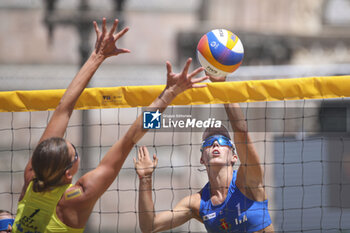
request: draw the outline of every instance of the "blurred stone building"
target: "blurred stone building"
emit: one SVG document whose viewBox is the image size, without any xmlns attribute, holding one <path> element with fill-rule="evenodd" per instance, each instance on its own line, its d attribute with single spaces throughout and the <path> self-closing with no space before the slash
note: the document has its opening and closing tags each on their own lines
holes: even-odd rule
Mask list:
<svg viewBox="0 0 350 233">
<path fill-rule="evenodd" d="M 45 4 L 51 1 L 29 0 L 0 0 L 0 91 L 65 88 L 79 68 L 82 58 L 81 47 L 83 41 L 86 47 L 94 47 L 95 35 L 93 30 L 87 31 L 88 35 L 84 34 L 74 20 L 83 16 L 78 7 L 88 6 L 86 17 L 99 20 L 105 15 L 108 19 L 121 18 L 124 25 L 130 27 L 130 31 L 118 42 L 118 46 L 130 49 L 132 53 L 108 59 L 97 72 L 89 87 L 132 85 L 148 85 L 165 84 L 165 60 L 171 61 L 178 70 L 188 56 L 196 58 L 196 44 L 203 34 L 214 28 L 225 28 L 237 34 L 243 42 L 245 49 L 245 57 L 242 67 L 230 77 L 230 81 L 236 80 L 301 77 L 309 75 L 338 75 L 350 73 L 350 16 L 350 1 L 346 0 L 150 0 L 125 0 L 121 12 L 113 10 L 117 1 L 107 0 L 55 0 L 55 13 L 48 14 Z M 152 152 L 156 152 L 160 160 L 155 177 L 155 190 L 156 210 L 170 209 L 184 196 L 198 191 L 207 181 L 206 173 L 200 171 L 199 157 L 200 133 L 189 132 L 182 134 L 168 133 L 164 135 L 149 133 L 138 145 L 149 145 Z M 47 122 L 50 113 L 44 112 L 27 113 L 0 113 L 1 138 L 0 149 L 0 207 L 16 212 L 16 202 L 23 180 L 23 168 Z M 83 154 L 81 175 L 95 166 L 111 144 L 122 135 L 139 113 L 141 109 L 75 111 L 66 135 Z M 137 216 L 137 178 L 133 169 L 132 158 L 135 154 L 135 149 L 129 157 L 119 177 L 97 204 L 85 232 L 139 232 Z M 273 144 L 267 146 L 264 142 L 274 138 L 274 133 L 268 135 L 259 128 L 265 124 L 263 115 L 260 121 L 253 121 L 252 125 L 258 128 L 253 135 L 266 167 L 266 183 L 269 196 L 274 199 L 274 164 Z M 202 232 L 205 228 L 195 220 L 174 231 Z M 298 131 L 300 124 L 290 123 L 292 130 Z M 291 103 L 291 107 L 300 107 L 305 103 Z M 225 118 L 224 112 L 216 112 L 218 118 Z M 257 112 L 251 112 L 253 118 Z M 271 202 L 272 209 L 276 206 Z"/>
</svg>

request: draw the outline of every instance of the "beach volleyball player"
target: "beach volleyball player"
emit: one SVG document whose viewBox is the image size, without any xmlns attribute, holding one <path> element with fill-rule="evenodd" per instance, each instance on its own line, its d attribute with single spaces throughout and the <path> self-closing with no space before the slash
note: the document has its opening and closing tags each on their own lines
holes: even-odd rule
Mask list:
<svg viewBox="0 0 350 233">
<path fill-rule="evenodd" d="M 38 233 L 51 232 L 83 232 L 85 226 L 96 202 L 112 183 L 115 179 L 130 151 L 138 140 L 147 132 L 142 129 L 142 116 L 138 117 L 123 137 L 112 146 L 96 168 L 79 178 L 75 184 L 71 183 L 74 175 L 77 173 L 80 159 L 78 152 L 72 143 L 63 138 L 75 104 L 80 95 L 97 69 L 106 58 L 129 52 L 129 50 L 116 47 L 116 42 L 128 31 L 128 27 L 115 34 L 118 22 L 116 19 L 111 29 L 107 32 L 106 19 L 103 19 L 101 32 L 95 21 L 94 24 L 97 37 L 94 51 L 68 87 L 52 116 L 26 167 L 24 175 L 25 180 L 18 206 L 16 218 L 13 227 L 13 232 L 34 232 Z M 154 100 L 150 107 L 164 110 L 178 94 L 189 88 L 204 86 L 197 83 L 202 81 L 208 77 L 192 78 L 204 69 L 199 68 L 188 74 L 191 59 L 188 59 L 184 68 L 181 73 L 173 73 L 171 64 L 167 61 L 167 84 L 161 95 Z"/>
<path fill-rule="evenodd" d="M 152 161 L 146 147 L 139 147 L 138 158 L 134 160 L 136 171 L 139 177 L 139 219 L 142 232 L 162 232 L 179 226 L 193 218 L 203 223 L 208 232 L 273 232 L 273 227 L 268 210 L 268 202 L 263 183 L 264 171 L 247 130 L 247 125 L 243 114 L 238 104 L 226 104 L 225 108 L 234 133 L 234 145 L 226 128 L 209 128 L 204 132 L 202 137 L 203 141 L 201 149 L 200 163 L 206 167 L 207 174 L 209 181 L 200 192 L 185 197 L 171 210 L 161 212 L 155 211 L 152 196 L 152 174 L 157 165 L 157 158 L 155 154 Z M 241 163 L 237 171 L 233 167 L 239 158 Z M 220 79 L 211 77 L 212 80 Z"/>
<path fill-rule="evenodd" d="M 146 147 L 139 147 L 138 158 L 134 160 L 136 171 L 140 179 L 139 184 L 139 219 L 142 232 L 160 232 L 175 228 L 194 218 L 203 223 L 208 232 L 273 232 L 274 230 L 268 210 L 268 202 L 263 182 L 264 169 L 261 165 L 258 154 L 249 135 L 245 118 L 238 103 L 225 104 L 225 109 L 234 133 L 234 142 L 232 142 L 229 132 L 225 127 L 217 128 L 207 128 L 202 136 L 200 163 L 205 165 L 209 182 L 197 193 L 185 197 L 171 210 L 159 212 L 155 212 L 152 196 L 152 174 L 157 165 L 157 158 L 155 154 L 152 161 Z M 211 74 L 210 80 L 214 82 L 226 81 L 226 74 L 230 73 L 237 69 L 243 57 L 243 48 L 240 43 L 236 52 L 232 50 L 239 41 L 234 34 L 226 31 L 215 30 L 204 35 L 199 43 L 197 50 L 204 51 L 203 56 L 209 58 L 206 62 L 200 64 L 207 68 L 206 71 Z M 240 162 L 239 170 L 234 170 L 233 166 L 237 161 L 239 156 Z M 214 60 L 214 65 L 207 63 Z"/>
</svg>

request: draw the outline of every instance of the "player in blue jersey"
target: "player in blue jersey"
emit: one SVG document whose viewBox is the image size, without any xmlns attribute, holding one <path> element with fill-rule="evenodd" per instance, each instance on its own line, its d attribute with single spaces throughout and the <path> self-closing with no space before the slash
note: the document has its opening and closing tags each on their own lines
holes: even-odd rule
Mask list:
<svg viewBox="0 0 350 233">
<path fill-rule="evenodd" d="M 12 227 L 14 220 L 13 216 L 12 215 L 9 211 L 3 210 L 0 209 L 0 233 L 5 233 L 12 232 Z"/>
<path fill-rule="evenodd" d="M 193 218 L 198 220 L 204 224 L 208 232 L 272 232 L 274 231 L 268 210 L 267 197 L 265 191 L 263 182 L 264 172 L 259 160 L 259 157 L 248 134 L 246 121 L 242 112 L 238 104 L 225 104 L 225 108 L 234 132 L 234 141 L 236 145 L 231 141 L 230 136 L 226 128 L 222 127 L 217 129 L 213 128 L 207 129 L 203 134 L 203 141 L 201 150 L 202 154 L 200 160 L 201 164 L 205 165 L 208 175 L 209 181 L 201 191 L 192 195 L 187 196 L 180 201 L 173 210 L 165 211 L 155 214 L 154 206 L 152 198 L 152 174 L 157 164 L 157 157 L 153 154 L 153 162 L 150 158 L 148 151 L 146 147 L 140 147 L 138 154 L 138 158 L 134 159 L 135 167 L 140 179 L 139 190 L 139 219 L 142 232 L 159 232 L 174 228 L 181 225 Z M 210 78 L 212 82 L 225 81 L 226 77 Z M 237 171 L 233 170 L 233 165 L 238 161 L 238 155 L 241 163 Z"/>
</svg>

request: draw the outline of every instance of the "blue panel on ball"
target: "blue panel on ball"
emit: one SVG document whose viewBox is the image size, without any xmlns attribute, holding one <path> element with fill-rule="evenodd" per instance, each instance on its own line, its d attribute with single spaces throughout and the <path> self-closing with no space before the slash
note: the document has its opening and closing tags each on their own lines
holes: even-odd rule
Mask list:
<svg viewBox="0 0 350 233">
<path fill-rule="evenodd" d="M 243 54 L 241 53 L 236 53 L 229 49 L 219 41 L 213 32 L 209 32 L 207 33 L 208 41 L 211 53 L 216 60 L 220 63 L 224 65 L 235 65 L 239 63 L 243 58 Z"/>
</svg>

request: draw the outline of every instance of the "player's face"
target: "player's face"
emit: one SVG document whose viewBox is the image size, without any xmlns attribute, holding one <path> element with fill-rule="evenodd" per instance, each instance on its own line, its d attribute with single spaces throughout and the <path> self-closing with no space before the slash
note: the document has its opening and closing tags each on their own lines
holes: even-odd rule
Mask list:
<svg viewBox="0 0 350 233">
<path fill-rule="evenodd" d="M 214 165 L 223 165 L 227 166 L 227 165 L 231 166 L 232 164 L 236 162 L 237 158 L 233 153 L 233 145 L 229 138 L 227 138 L 221 135 L 216 135 L 209 137 L 203 142 L 202 147 L 202 152 L 201 163 L 207 166 Z"/>
<path fill-rule="evenodd" d="M 67 168 L 67 169 L 65 170 L 70 169 L 72 175 L 74 175 L 77 171 L 79 167 L 80 158 L 77 151 L 76 147 L 73 144 L 68 142 L 67 145 L 68 145 L 68 149 L 71 159 L 72 162 L 71 163 Z"/>
</svg>

